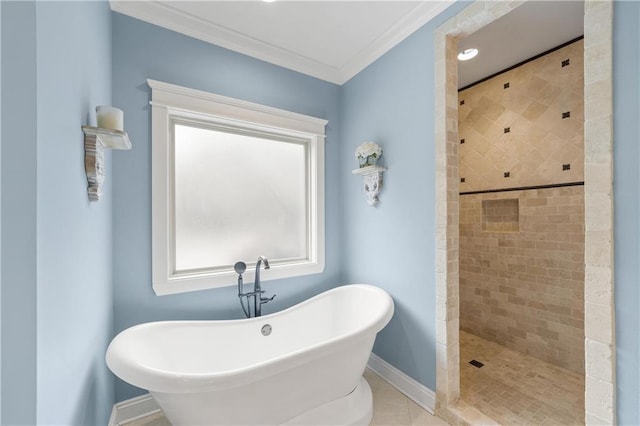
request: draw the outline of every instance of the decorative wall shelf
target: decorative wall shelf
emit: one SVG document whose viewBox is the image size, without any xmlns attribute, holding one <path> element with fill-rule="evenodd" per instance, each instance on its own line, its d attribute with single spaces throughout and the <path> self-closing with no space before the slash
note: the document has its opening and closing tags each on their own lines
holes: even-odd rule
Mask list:
<svg viewBox="0 0 640 426">
<path fill-rule="evenodd" d="M 352 170 L 352 174 L 361 175 L 362 177 L 363 185 L 362 187 L 367 199 L 368 204 L 372 206 L 376 205 L 379 200 L 378 195 L 381 191 L 383 179 L 383 173 L 387 169 L 381 166 L 374 165 L 372 166 L 365 167 Z"/>
<path fill-rule="evenodd" d="M 102 195 L 102 186 L 105 177 L 104 166 L 104 148 L 111 149 L 128 150 L 132 147 L 131 142 L 126 132 L 121 131 L 88 126 L 81 126 L 85 136 L 84 140 L 85 152 L 85 168 L 88 184 L 87 192 L 90 201 L 99 201 Z"/>
</svg>

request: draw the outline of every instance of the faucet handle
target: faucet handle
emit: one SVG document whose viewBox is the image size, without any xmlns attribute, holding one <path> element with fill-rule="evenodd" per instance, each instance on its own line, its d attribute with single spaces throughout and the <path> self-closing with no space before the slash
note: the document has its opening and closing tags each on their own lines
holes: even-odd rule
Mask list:
<svg viewBox="0 0 640 426">
<path fill-rule="evenodd" d="M 265 304 L 273 300 L 276 296 L 275 293 L 273 296 L 269 297 L 260 297 L 260 302 L 261 304 Z"/>
</svg>

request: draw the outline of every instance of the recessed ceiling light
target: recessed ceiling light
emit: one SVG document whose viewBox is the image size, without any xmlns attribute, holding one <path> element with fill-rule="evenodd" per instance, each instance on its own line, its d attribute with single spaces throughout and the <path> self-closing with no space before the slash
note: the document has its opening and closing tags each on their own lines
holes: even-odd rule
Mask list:
<svg viewBox="0 0 640 426">
<path fill-rule="evenodd" d="M 464 61 L 469 60 L 475 57 L 478 53 L 478 49 L 472 48 L 468 49 L 466 49 L 460 52 L 457 57 L 459 61 Z"/>
</svg>

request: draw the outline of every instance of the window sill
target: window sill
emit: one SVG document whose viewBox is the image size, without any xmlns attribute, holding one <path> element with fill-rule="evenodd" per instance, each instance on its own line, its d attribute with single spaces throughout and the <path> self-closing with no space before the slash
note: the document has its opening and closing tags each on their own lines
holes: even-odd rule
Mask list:
<svg viewBox="0 0 640 426">
<path fill-rule="evenodd" d="M 233 271 L 224 271 L 213 273 L 208 271 L 200 274 L 197 273 L 168 276 L 168 274 L 163 274 L 167 279 L 154 279 L 153 284 L 153 289 L 156 295 L 160 296 L 208 289 L 232 286 L 237 284 L 237 279 L 238 275 Z M 289 278 L 320 273 L 324 271 L 324 259 L 317 262 L 302 262 L 276 265 L 272 265 L 269 269 L 261 271 L 261 281 L 266 281 Z M 247 269 L 244 275 L 245 283 L 252 283 L 255 272 L 255 266 Z"/>
</svg>

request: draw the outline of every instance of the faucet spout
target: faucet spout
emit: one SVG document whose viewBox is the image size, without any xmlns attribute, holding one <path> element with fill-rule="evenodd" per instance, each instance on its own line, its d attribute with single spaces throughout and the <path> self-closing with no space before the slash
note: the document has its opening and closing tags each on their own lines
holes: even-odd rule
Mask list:
<svg viewBox="0 0 640 426">
<path fill-rule="evenodd" d="M 261 291 L 260 274 L 260 270 L 261 264 L 264 264 L 264 268 L 266 269 L 270 269 L 269 263 L 267 258 L 265 256 L 261 256 L 257 259 L 255 275 L 254 287 L 254 291 L 259 292 Z"/>
<path fill-rule="evenodd" d="M 254 288 L 254 310 L 255 316 L 261 316 L 261 305 L 265 303 L 260 295 L 264 292 L 261 290 L 260 273 L 261 265 L 263 264 L 265 269 L 270 269 L 270 266 L 268 260 L 265 256 L 260 256 L 257 260 L 255 273 Z"/>
</svg>

